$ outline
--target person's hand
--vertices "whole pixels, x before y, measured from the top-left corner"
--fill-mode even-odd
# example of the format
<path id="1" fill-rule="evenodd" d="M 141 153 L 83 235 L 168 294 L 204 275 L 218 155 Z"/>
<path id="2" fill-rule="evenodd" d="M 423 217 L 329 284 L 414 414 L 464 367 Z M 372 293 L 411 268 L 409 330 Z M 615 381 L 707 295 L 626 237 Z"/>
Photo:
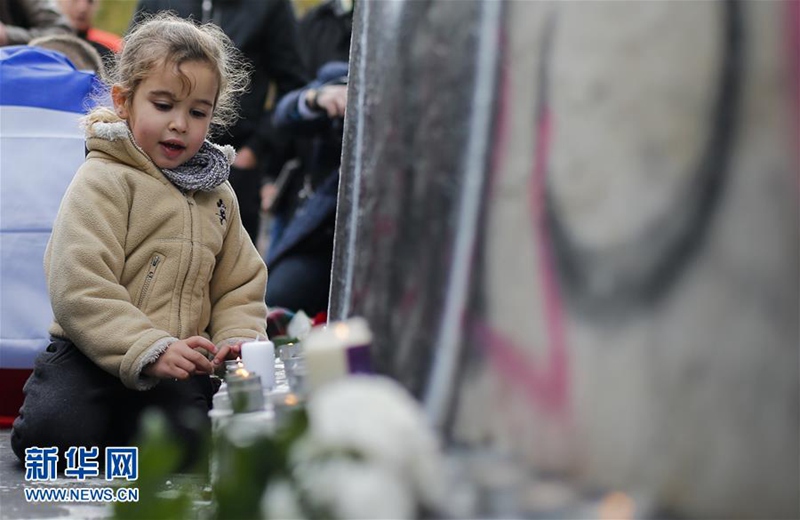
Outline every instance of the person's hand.
<path id="1" fill-rule="evenodd" d="M 142 372 L 146 375 L 163 379 L 173 378 L 183 380 L 188 379 L 191 375 L 200 374 L 212 374 L 215 366 L 202 354 L 195 349 L 202 348 L 218 355 L 216 346 L 209 340 L 200 336 L 192 336 L 192 337 L 174 342 L 159 356 L 157 360 L 144 368 Z"/>
<path id="2" fill-rule="evenodd" d="M 4 25 L 1 21 L 0 24 L 0 46 L 3 46 L 8 45 L 8 36 L 5 24 Z"/>
<path id="3" fill-rule="evenodd" d="M 238 150 L 235 160 L 232 165 L 234 167 L 245 170 L 255 169 L 258 163 L 257 157 L 251 148 L 247 146 L 245 146 Z"/>
<path id="4" fill-rule="evenodd" d="M 241 346 L 242 342 L 234 344 L 225 346 L 219 349 L 216 354 L 212 361 L 212 363 L 215 367 L 220 365 L 227 359 L 235 359 L 241 357 Z"/>
<path id="5" fill-rule="evenodd" d="M 275 196 L 277 193 L 277 189 L 274 183 L 267 183 L 262 186 L 260 190 L 261 210 L 265 212 L 269 211 L 274 201 Z"/>
<path id="6" fill-rule="evenodd" d="M 316 99 L 316 103 L 320 109 L 324 110 L 330 118 L 344 117 L 347 101 L 347 85 L 326 85 L 317 90 Z"/>

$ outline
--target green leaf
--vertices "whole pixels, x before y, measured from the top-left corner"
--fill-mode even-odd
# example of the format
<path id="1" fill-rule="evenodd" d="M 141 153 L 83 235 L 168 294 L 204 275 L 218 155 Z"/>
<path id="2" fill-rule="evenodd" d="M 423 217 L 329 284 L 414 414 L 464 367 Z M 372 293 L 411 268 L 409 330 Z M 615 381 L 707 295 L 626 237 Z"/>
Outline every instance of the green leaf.
<path id="1" fill-rule="evenodd" d="M 113 518 L 120 520 L 163 520 L 189 518 L 193 506 L 192 493 L 186 484 L 171 485 L 170 482 L 181 482 L 181 477 L 176 473 L 187 456 L 182 445 L 170 430 L 167 420 L 161 412 L 148 411 L 144 414 L 140 425 L 139 448 L 139 479 L 125 486 L 139 489 L 139 502 L 116 502 L 113 506 Z M 201 471 L 208 458 L 208 446 L 206 442 L 195 458 L 200 462 L 199 467 Z M 195 476 L 203 482 L 207 482 L 207 474 L 200 472 Z"/>

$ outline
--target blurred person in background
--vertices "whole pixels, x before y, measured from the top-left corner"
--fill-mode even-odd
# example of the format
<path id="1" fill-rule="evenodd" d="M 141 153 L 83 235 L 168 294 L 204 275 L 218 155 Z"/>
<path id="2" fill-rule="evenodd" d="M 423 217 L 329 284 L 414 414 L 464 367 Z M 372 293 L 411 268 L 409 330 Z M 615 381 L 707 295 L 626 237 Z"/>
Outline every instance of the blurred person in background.
<path id="1" fill-rule="evenodd" d="M 349 0 L 328 0 L 313 8 L 300 20 L 301 52 L 308 67 L 318 72 L 315 80 L 281 99 L 276 107 L 274 120 L 280 133 L 292 136 L 298 160 L 282 172 L 272 198 L 266 202 L 273 216 L 269 248 L 265 257 L 271 276 L 266 299 L 269 307 L 283 307 L 293 311 L 302 310 L 311 315 L 326 311 L 329 293 L 340 163 L 342 148 L 344 114 L 347 103 L 347 82 L 353 3 Z"/>
<path id="2" fill-rule="evenodd" d="M 67 18 L 70 24 L 78 36 L 86 41 L 95 48 L 104 60 L 111 58 L 113 54 L 121 51 L 121 36 L 93 27 L 94 19 L 101 0 L 58 0 L 58 7 Z"/>
<path id="3" fill-rule="evenodd" d="M 34 38 L 27 44 L 30 46 L 53 50 L 62 53 L 67 57 L 77 70 L 94 72 L 102 79 L 104 75 L 104 69 L 103 60 L 99 52 L 87 42 L 77 36 L 68 34 L 56 34 Z"/>
<path id="4" fill-rule="evenodd" d="M 271 81 L 275 84 L 278 98 L 290 91 L 307 84 L 309 75 L 298 51 L 297 21 L 290 0 L 261 0 L 248 2 L 228 0 L 138 0 L 133 23 L 143 16 L 163 10 L 172 10 L 181 17 L 194 19 L 199 22 L 213 22 L 226 33 L 252 66 L 251 90 L 241 97 L 241 118 L 227 133 L 218 137 L 218 143 L 231 145 L 238 151 L 229 179 L 238 197 L 243 224 L 253 242 L 257 243 L 260 220 L 260 190 L 264 176 L 281 168 L 275 161 L 283 161 L 283 156 L 278 151 L 280 143 L 272 124 L 272 114 L 266 108 Z"/>
<path id="5" fill-rule="evenodd" d="M 300 51 L 308 70 L 316 73 L 325 64 L 331 61 L 348 61 L 352 28 L 352 19 L 354 4 L 354 0 L 326 0 L 309 10 L 299 21 L 299 29 L 301 37 L 301 44 Z"/>
<path id="6" fill-rule="evenodd" d="M 72 31 L 67 19 L 61 14 L 51 0 L 0 0 L 0 46 L 13 45 L 24 45 L 34 38 L 51 34 L 70 34 Z"/>
<path id="7" fill-rule="evenodd" d="M 267 307 L 282 307 L 295 311 L 302 310 L 312 316 L 327 309 L 330 280 L 343 129 L 343 120 L 347 103 L 347 62 L 330 62 L 321 68 L 316 79 L 305 87 L 292 92 L 282 98 L 275 110 L 275 122 L 277 130 L 296 136 L 299 158 L 295 168 L 284 170 L 278 182 L 278 192 L 272 205 L 273 221 L 269 247 L 266 258 L 270 276 L 266 297 Z"/>

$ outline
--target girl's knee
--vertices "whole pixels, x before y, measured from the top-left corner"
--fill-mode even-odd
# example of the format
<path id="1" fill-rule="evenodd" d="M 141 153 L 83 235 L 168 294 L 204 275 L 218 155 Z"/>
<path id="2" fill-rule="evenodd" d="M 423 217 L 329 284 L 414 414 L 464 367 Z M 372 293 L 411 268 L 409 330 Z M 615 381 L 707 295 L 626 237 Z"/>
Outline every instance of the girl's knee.
<path id="1" fill-rule="evenodd" d="M 15 454 L 21 461 L 25 461 L 25 450 L 32 447 L 45 448 L 58 448 L 59 459 L 71 446 L 104 447 L 107 443 L 107 425 L 104 417 L 96 417 L 90 420 L 85 417 L 79 419 L 76 415 L 50 411 L 41 408 L 34 410 L 26 411 L 24 406 L 14 423 L 11 435 L 11 447 Z"/>

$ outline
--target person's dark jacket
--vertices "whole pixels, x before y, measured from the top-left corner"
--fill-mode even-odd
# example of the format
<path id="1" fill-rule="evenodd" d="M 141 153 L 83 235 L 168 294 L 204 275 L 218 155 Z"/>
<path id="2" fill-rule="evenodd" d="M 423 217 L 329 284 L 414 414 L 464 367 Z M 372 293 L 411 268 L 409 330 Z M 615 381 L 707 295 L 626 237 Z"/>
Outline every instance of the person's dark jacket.
<path id="1" fill-rule="evenodd" d="M 287 200 L 275 200 L 276 214 L 288 220 L 286 227 L 275 244 L 271 244 L 267 256 L 267 266 L 273 265 L 303 242 L 306 249 L 326 250 L 329 255 L 332 244 L 332 231 L 335 220 L 339 165 L 342 150 L 343 118 L 330 118 L 324 113 L 314 119 L 304 119 L 299 112 L 298 105 L 309 89 L 316 89 L 329 84 L 347 84 L 348 62 L 331 62 L 320 68 L 315 80 L 302 88 L 291 92 L 282 98 L 275 109 L 274 120 L 276 129 L 305 142 L 308 146 L 300 148 L 300 166 L 287 181 L 295 186 L 282 191 Z M 305 183 L 314 191 L 308 199 L 298 199 L 297 194 Z"/>
<path id="2" fill-rule="evenodd" d="M 325 64 L 332 61 L 348 61 L 352 28 L 352 10 L 345 10 L 342 0 L 327 0 L 309 10 L 299 22 L 299 32 L 302 36 L 300 43 L 300 52 L 306 64 L 307 70 L 313 72 L 317 71 Z"/>
<path id="3" fill-rule="evenodd" d="M 139 0 L 133 20 L 135 24 L 144 13 L 154 13 L 161 10 L 171 10 L 181 17 L 214 22 L 230 37 L 234 44 L 251 63 L 253 70 L 250 89 L 241 99 L 241 118 L 227 134 L 216 138 L 217 143 L 233 145 L 237 150 L 246 145 L 258 154 L 263 153 L 274 139 L 270 114 L 264 108 L 271 80 L 275 81 L 277 88 L 277 97 L 306 84 L 309 76 L 298 52 L 297 23 L 289 0 L 213 0 L 210 12 L 203 13 L 203 0 Z"/>

